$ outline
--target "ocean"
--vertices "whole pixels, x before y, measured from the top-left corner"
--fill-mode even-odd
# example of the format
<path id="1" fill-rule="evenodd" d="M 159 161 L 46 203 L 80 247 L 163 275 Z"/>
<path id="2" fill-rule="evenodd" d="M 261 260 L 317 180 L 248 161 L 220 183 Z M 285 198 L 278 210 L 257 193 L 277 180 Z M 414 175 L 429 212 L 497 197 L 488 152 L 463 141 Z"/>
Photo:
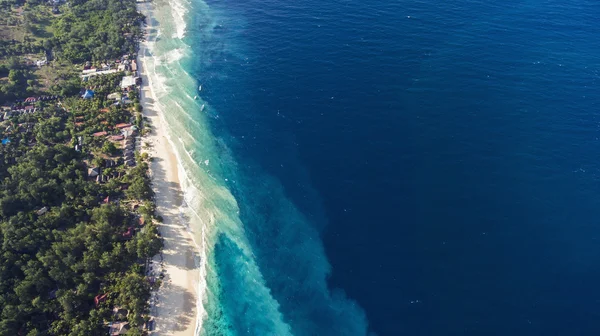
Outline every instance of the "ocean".
<path id="1" fill-rule="evenodd" d="M 157 37 L 151 44 L 152 60 L 147 70 L 178 158 L 186 204 L 181 210 L 182 220 L 189 224 L 201 254 L 200 315 L 199 335 L 596 335 L 600 334 L 600 135 L 599 96 L 600 46 L 600 3 L 590 0 L 511 0 L 502 2 L 478 0 L 290 1 L 154 0 Z"/>

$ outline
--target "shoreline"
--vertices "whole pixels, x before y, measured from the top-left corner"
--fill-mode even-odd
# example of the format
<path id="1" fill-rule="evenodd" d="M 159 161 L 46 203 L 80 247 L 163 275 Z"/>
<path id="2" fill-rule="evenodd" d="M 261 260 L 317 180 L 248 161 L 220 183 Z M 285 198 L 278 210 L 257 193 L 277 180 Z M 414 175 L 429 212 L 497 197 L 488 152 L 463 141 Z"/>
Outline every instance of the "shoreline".
<path id="1" fill-rule="evenodd" d="M 196 261 L 198 255 L 195 244 L 187 227 L 180 219 L 180 208 L 184 202 L 178 171 L 178 161 L 168 138 L 167 130 L 159 114 L 163 113 L 159 107 L 151 87 L 148 74 L 144 71 L 147 65 L 149 34 L 156 34 L 153 23 L 153 4 L 149 2 L 137 3 L 138 10 L 147 17 L 145 28 L 146 40 L 140 42 L 138 54 L 139 74 L 142 79 L 140 94 L 140 101 L 143 107 L 143 115 L 150 120 L 151 131 L 143 138 L 144 142 L 150 144 L 150 148 L 145 150 L 152 159 L 150 168 L 158 215 L 163 218 L 163 222 L 157 225 L 164 242 L 164 246 L 161 254 L 153 258 L 153 264 L 158 265 L 163 275 L 162 283 L 158 291 L 153 293 L 151 301 L 151 313 L 155 321 L 154 329 L 149 335 L 195 336 L 197 323 L 198 299 L 197 287 L 200 271 Z"/>

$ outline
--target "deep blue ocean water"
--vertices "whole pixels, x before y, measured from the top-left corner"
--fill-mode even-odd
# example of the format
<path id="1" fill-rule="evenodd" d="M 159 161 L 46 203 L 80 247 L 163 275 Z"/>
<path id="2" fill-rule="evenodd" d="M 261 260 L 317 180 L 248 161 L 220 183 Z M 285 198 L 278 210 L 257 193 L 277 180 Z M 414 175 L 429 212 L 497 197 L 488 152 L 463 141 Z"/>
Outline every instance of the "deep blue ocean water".
<path id="1" fill-rule="evenodd" d="M 240 204 L 240 213 L 263 276 L 293 332 L 299 335 L 359 335 L 365 322 L 361 317 L 364 310 L 369 331 L 382 335 L 598 335 L 600 331 L 600 89 L 600 2 L 589 0 L 547 0 L 495 1 L 473 0 L 419 1 L 278 0 L 206 1 L 218 24 L 210 40 L 194 43 L 192 33 L 187 39 L 203 58 L 190 65 L 211 108 L 214 132 L 230 147 L 245 178 L 230 186 Z M 216 245 L 215 256 L 221 267 L 218 271 L 232 281 L 223 285 L 225 292 L 245 291 L 235 286 L 235 267 L 227 263 L 227 255 L 236 249 L 225 238 Z M 333 293 L 333 300 L 311 285 L 328 266 L 318 249 L 322 248 L 331 267 L 327 285 Z M 223 297 L 225 313 L 245 314 L 249 307 L 239 308 L 233 298 Z M 243 334 L 250 323 L 239 316 L 231 318 L 230 328 Z"/>

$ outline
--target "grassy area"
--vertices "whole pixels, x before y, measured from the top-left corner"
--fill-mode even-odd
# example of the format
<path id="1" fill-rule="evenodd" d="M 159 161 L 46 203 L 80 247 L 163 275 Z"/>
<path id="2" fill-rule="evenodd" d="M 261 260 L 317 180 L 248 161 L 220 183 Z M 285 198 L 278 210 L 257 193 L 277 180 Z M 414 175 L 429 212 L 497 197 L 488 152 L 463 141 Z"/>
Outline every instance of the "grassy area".
<path id="1" fill-rule="evenodd" d="M 66 78 L 73 75 L 78 75 L 80 71 L 77 67 L 67 62 L 56 61 L 44 66 L 38 68 L 33 72 L 38 88 L 43 91 L 47 90 L 51 85 L 56 84 L 62 79 Z"/>
<path id="2" fill-rule="evenodd" d="M 31 9 L 27 5 L 19 7 L 14 7 L 9 11 L 3 11 L 0 21 L 0 39 L 5 40 L 15 40 L 21 42 L 32 42 L 41 41 L 53 37 L 52 21 L 61 14 L 56 15 L 52 13 L 51 7 L 47 6 L 37 6 Z"/>

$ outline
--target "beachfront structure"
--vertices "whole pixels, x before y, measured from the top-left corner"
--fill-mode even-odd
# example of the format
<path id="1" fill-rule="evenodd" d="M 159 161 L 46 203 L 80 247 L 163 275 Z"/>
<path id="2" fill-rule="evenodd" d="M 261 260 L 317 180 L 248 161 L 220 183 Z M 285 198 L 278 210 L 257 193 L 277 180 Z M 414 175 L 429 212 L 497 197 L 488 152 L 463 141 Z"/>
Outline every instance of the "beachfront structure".
<path id="1" fill-rule="evenodd" d="M 124 76 L 121 82 L 121 88 L 125 89 L 136 85 L 137 79 L 137 77 L 131 76 Z"/>

